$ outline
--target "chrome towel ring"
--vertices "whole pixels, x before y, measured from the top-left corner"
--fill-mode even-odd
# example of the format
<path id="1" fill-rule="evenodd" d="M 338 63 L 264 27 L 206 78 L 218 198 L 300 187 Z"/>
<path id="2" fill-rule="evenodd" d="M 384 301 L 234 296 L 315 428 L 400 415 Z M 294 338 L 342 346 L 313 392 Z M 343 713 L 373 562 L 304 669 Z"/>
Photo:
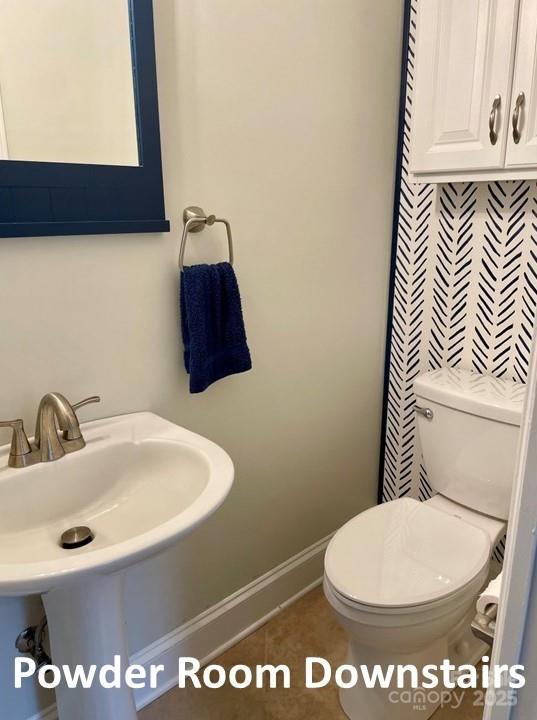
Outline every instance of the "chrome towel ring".
<path id="1" fill-rule="evenodd" d="M 224 218 L 219 218 L 212 214 L 207 216 L 202 208 L 195 206 L 189 206 L 183 212 L 183 220 L 184 226 L 179 254 L 178 263 L 179 268 L 182 272 L 184 268 L 183 263 L 187 239 L 189 233 L 196 233 L 202 231 L 207 225 L 210 226 L 216 223 L 222 223 L 225 225 L 227 234 L 229 258 L 229 262 L 232 266 L 234 260 L 233 247 L 233 243 L 230 222 Z"/>

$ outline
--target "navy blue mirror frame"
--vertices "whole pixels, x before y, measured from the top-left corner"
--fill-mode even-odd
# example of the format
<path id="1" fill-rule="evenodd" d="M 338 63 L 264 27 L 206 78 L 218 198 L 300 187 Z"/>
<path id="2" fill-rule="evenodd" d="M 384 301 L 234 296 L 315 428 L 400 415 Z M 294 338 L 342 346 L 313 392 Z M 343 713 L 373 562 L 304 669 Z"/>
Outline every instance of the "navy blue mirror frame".
<path id="1" fill-rule="evenodd" d="M 165 218 L 160 139 L 152 0 L 128 0 L 130 8 L 132 52 L 140 165 L 135 167 L 15 161 L 0 161 L 0 237 L 11 237 L 153 232 L 169 232 L 169 223 Z"/>

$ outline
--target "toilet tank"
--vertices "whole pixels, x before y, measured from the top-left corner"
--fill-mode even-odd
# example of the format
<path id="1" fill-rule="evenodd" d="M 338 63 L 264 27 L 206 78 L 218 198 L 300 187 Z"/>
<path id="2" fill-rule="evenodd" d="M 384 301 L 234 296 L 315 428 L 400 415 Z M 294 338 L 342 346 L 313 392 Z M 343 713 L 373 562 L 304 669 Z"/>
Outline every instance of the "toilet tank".
<path id="1" fill-rule="evenodd" d="M 511 380 L 500 379 L 466 370 L 442 368 L 418 376 L 414 382 L 418 431 L 429 483 L 440 494 L 460 504 L 496 518 L 507 519 L 514 477 L 519 433 L 526 385 Z"/>

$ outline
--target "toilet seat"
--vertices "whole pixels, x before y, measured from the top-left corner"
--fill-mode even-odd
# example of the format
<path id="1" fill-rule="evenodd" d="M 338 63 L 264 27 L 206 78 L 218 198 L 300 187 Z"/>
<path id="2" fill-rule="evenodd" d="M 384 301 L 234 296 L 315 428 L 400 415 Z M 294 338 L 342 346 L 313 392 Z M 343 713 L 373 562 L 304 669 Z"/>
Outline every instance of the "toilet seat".
<path id="1" fill-rule="evenodd" d="M 427 504 L 408 498 L 402 498 L 370 509 L 353 518 L 337 532 L 328 547 L 325 559 L 325 573 L 330 585 L 344 601 L 368 607 L 390 609 L 411 607 L 435 603 L 456 594 L 476 579 L 488 564 L 491 551 L 491 537 L 482 529 L 452 515 L 446 514 Z"/>

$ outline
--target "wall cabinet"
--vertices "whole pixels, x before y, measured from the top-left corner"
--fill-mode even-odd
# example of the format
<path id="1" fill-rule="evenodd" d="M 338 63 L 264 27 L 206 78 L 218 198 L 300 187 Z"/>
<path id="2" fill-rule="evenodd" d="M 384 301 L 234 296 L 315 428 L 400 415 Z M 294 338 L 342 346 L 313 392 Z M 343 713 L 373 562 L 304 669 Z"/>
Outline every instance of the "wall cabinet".
<path id="1" fill-rule="evenodd" d="M 419 182 L 433 182 L 500 179 L 537 178 L 537 0 L 420 0 L 416 43 L 415 86 L 413 90 L 410 169 L 412 178 Z"/>

